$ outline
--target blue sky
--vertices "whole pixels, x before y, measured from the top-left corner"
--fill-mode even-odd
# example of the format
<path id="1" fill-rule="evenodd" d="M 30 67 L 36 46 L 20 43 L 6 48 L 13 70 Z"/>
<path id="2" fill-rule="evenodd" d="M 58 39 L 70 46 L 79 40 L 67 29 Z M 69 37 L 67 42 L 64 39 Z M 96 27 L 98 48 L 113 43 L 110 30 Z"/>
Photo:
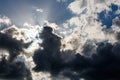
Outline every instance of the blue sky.
<path id="1" fill-rule="evenodd" d="M 54 23 L 58 25 L 60 25 L 67 22 L 65 21 L 69 21 L 66 23 L 70 24 L 69 26 L 75 25 L 79 26 L 83 23 L 80 21 L 84 20 L 80 18 L 83 16 L 84 16 L 84 19 L 86 19 L 86 22 L 91 23 L 92 20 L 94 20 L 93 17 L 91 21 L 87 21 L 90 16 L 96 16 L 96 12 L 98 16 L 96 20 L 103 24 L 101 25 L 104 26 L 104 25 L 111 28 L 113 19 L 120 16 L 120 13 L 116 14 L 116 11 L 118 11 L 114 9 L 118 8 L 120 10 L 117 3 L 120 1 L 116 1 L 116 4 L 114 0 L 109 0 L 107 1 L 103 0 L 99 1 L 95 0 L 90 1 L 88 0 L 0 0 L 0 15 L 3 16 L 8 16 L 6 17 L 10 18 L 11 22 L 17 26 L 22 26 L 25 22 L 29 23 L 33 25 L 43 25 L 45 20 L 49 21 L 50 22 Z M 112 9 L 111 11 L 106 9 L 107 8 Z M 107 2 L 110 5 L 106 5 Z M 76 20 L 71 20 L 74 19 Z M 84 23 L 83 26 L 85 25 Z"/>
<path id="2" fill-rule="evenodd" d="M 98 14 L 98 18 L 100 22 L 101 21 L 103 26 L 106 25 L 108 29 L 109 28 L 112 26 L 112 22 L 114 18 L 118 17 L 120 20 L 120 14 L 115 13 L 118 12 L 116 11 L 120 9 L 120 7 L 118 5 L 112 4 L 108 7 L 112 10 L 110 11 L 104 10 Z M 107 17 L 106 15 L 107 13 Z"/>
<path id="3" fill-rule="evenodd" d="M 51 22 L 53 22 L 59 24 L 60 24 L 69 19 L 73 16 L 72 12 L 66 7 L 74 0 L 68 0 L 65 2 L 59 2 L 56 0 L 0 0 L 0 15 L 2 16 L 6 16 L 11 19 L 12 23 L 17 25 L 20 26 L 24 23 L 27 22 L 33 24 L 37 24 L 42 25 L 43 21 L 46 19 Z M 43 9 L 43 13 L 42 11 L 41 13 L 36 11 L 36 9 Z"/>

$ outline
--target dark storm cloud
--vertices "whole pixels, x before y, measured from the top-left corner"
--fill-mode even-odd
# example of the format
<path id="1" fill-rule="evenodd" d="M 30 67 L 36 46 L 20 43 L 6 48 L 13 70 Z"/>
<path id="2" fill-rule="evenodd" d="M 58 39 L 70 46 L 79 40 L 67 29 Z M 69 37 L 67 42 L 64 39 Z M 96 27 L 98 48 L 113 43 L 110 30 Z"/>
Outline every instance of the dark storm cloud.
<path id="1" fill-rule="evenodd" d="M 92 56 L 92 60 L 91 62 L 92 66 L 89 67 L 87 71 L 87 68 L 81 75 L 88 78 L 88 80 L 89 80 L 89 78 L 93 80 L 102 80 L 100 79 L 105 80 L 109 80 L 113 79 L 111 80 L 116 80 L 120 79 L 119 75 L 120 71 L 119 72 L 120 68 L 119 69 L 120 65 L 120 62 L 119 64 L 120 58 L 119 60 L 120 56 L 117 54 L 115 54 L 115 53 L 120 50 L 117 49 L 120 49 L 115 46 L 117 45 L 111 45 L 113 44 L 107 42 L 103 42 L 99 44 L 97 50 L 97 54 L 95 54 Z M 115 43 L 118 45 L 120 44 Z"/>
<path id="2" fill-rule="evenodd" d="M 82 78 L 86 80 L 119 80 L 120 78 L 120 52 L 120 43 L 118 42 L 117 42 L 114 44 L 112 44 L 107 41 L 100 42 L 96 44 L 97 48 L 96 47 L 96 52 L 89 57 L 84 56 L 77 53 L 73 50 L 64 51 L 60 51 L 61 42 L 59 41 L 61 40 L 60 37 L 59 37 L 53 33 L 52 32 L 52 28 L 45 26 L 40 36 L 43 40 L 42 44 L 40 45 L 44 48 L 42 50 L 40 49 L 36 51 L 33 57 L 33 59 L 36 65 L 36 67 L 32 68 L 36 71 L 46 71 L 51 73 L 52 75 L 53 76 L 62 75 L 71 79 L 72 80 L 78 80 Z M 90 42 L 87 42 L 83 48 L 84 48 L 84 53 L 91 54 L 91 50 L 93 46 L 94 45 Z"/>
<path id="3" fill-rule="evenodd" d="M 44 28 L 40 36 L 43 41 L 41 45 L 43 48 L 42 50 L 40 49 L 34 52 L 36 53 L 34 54 L 33 59 L 34 63 L 35 61 L 36 67 L 32 68 L 36 71 L 47 71 L 51 73 L 52 75 L 56 75 L 60 73 L 66 75 L 67 77 L 71 77 L 68 75 L 67 76 L 67 72 L 71 71 L 70 72 L 76 71 L 76 72 L 86 68 L 90 65 L 90 63 L 89 59 L 88 59 L 83 56 L 81 56 L 78 52 L 75 56 L 75 51 L 71 50 L 65 51 L 60 51 L 61 44 L 60 40 L 62 39 L 53 33 L 52 32 L 52 28 L 51 28 L 47 26 L 45 27 Z M 77 75 L 73 75 L 71 72 L 71 76 L 72 74 L 74 77 Z M 65 71 L 66 68 L 69 71 Z"/>
<path id="4" fill-rule="evenodd" d="M 43 50 L 37 50 L 34 55 L 33 57 L 34 63 L 35 61 L 36 67 L 33 69 L 37 71 L 38 70 L 47 71 L 45 70 L 50 71 L 59 70 L 60 66 L 61 66 L 60 53 L 60 48 L 61 42 L 60 41 L 60 37 L 58 37 L 58 36 L 53 34 L 52 32 L 52 28 L 48 27 L 44 27 L 44 28 L 40 36 L 43 41 L 41 45 L 43 48 Z M 51 46 L 52 45 L 54 46 Z"/>
<path id="5" fill-rule="evenodd" d="M 30 77 L 31 72 L 30 74 L 30 72 L 26 67 L 24 63 L 25 62 L 15 61 L 16 58 L 20 53 L 21 52 L 24 50 L 22 49 L 27 47 L 32 43 L 30 42 L 31 43 L 26 43 L 22 42 L 22 39 L 21 41 L 17 40 L 14 38 L 11 37 L 13 36 L 6 34 L 8 33 L 0 33 L 0 48 L 5 49 L 9 52 L 9 55 L 8 60 L 4 54 L 4 52 L 2 56 L 1 54 L 0 67 L 0 78 L 14 78 L 18 79 L 16 78 L 21 77 L 20 80 L 24 80 L 24 77 L 26 77 L 30 79 L 26 79 L 29 80 L 33 79 L 31 78 Z"/>
<path id="6" fill-rule="evenodd" d="M 116 35 L 116 39 L 119 40 L 120 40 L 120 32 L 117 32 Z"/>
<path id="7" fill-rule="evenodd" d="M 1 74 L 5 74 L 2 77 L 5 77 L 8 76 L 8 77 L 16 77 L 16 76 L 22 76 L 22 72 L 25 71 L 23 69 L 25 69 L 25 66 L 24 63 L 16 62 L 16 63 L 11 63 L 9 61 L 6 60 L 5 56 L 2 56 L 2 58 L 0 62 L 0 77 L 1 77 Z M 19 69 L 21 69 L 19 70 Z M 19 68 L 18 67 L 19 67 Z M 21 71 L 20 71 L 21 70 Z"/>
<path id="8" fill-rule="evenodd" d="M 85 56 L 91 56 L 94 52 L 95 54 L 95 49 L 96 47 L 94 43 L 94 41 L 88 40 L 87 40 L 83 47 L 83 49 L 82 54 L 83 52 Z"/>
<path id="9" fill-rule="evenodd" d="M 4 33 L 0 33 L 0 48 L 3 48 L 8 50 L 10 54 L 9 60 L 12 61 L 13 61 L 16 56 L 20 54 L 20 50 L 21 52 L 24 47 L 28 47 L 29 46 L 31 42 L 29 43 L 24 44 L 21 39 L 21 41 L 16 40 L 15 38 L 11 38 L 13 37 L 9 35 Z"/>
<path id="10" fill-rule="evenodd" d="M 24 63 L 25 62 L 18 62 L 20 61 L 14 62 L 8 62 L 10 61 L 6 59 L 6 56 L 2 55 L 4 56 L 0 56 L 2 57 L 0 61 L 0 78 L 3 79 L 9 79 L 7 80 L 11 79 L 20 80 L 24 80 L 25 77 L 26 79 L 27 80 L 32 80 L 31 73 L 30 72 L 26 67 Z"/>
<path id="11" fill-rule="evenodd" d="M 7 34 L 0 33 L 0 47 L 3 48 L 7 49 L 10 52 L 10 61 L 14 59 L 14 57 L 15 57 L 20 54 L 19 53 L 22 50 L 22 42 L 21 41 L 17 41 L 17 40 L 12 38 L 8 35 Z M 13 57 L 13 56 L 15 56 Z"/>

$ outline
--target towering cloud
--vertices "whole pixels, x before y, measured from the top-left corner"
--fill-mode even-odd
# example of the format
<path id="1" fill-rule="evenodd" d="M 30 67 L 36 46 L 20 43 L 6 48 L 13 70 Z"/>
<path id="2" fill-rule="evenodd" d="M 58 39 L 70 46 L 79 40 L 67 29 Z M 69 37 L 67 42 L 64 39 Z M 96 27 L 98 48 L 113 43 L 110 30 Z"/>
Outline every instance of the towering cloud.
<path id="1" fill-rule="evenodd" d="M 45 26 L 40 36 L 43 41 L 41 45 L 41 47 L 44 49 L 40 50 L 42 49 L 36 51 L 33 57 L 34 63 L 35 61 L 36 67 L 33 69 L 38 70 L 44 70 L 42 71 L 46 70 L 51 71 L 52 69 L 54 69 L 52 70 L 57 69 L 58 66 L 58 69 L 60 65 L 59 61 L 60 63 L 60 48 L 61 44 L 60 40 L 61 38 L 56 35 L 52 33 L 52 28 L 51 28 L 47 26 Z M 55 64 L 56 68 L 54 66 Z"/>

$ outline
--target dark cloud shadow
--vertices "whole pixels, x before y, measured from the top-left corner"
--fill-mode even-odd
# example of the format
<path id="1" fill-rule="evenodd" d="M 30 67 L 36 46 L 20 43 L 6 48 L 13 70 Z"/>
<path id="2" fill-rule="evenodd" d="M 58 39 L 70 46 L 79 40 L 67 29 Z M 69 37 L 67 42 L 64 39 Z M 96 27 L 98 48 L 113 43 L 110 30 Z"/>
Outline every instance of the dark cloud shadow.
<path id="1" fill-rule="evenodd" d="M 119 80 L 120 78 L 120 46 L 119 42 L 117 42 L 114 44 L 112 44 L 107 41 L 99 42 L 100 43 L 95 45 L 97 45 L 96 53 L 92 54 L 91 57 L 87 57 L 79 54 L 74 51 L 70 50 L 66 51 L 60 51 L 61 41 L 60 43 L 61 38 L 56 35 L 52 32 L 52 28 L 49 27 L 49 26 L 45 26 L 41 34 L 40 35 L 41 39 L 43 39 L 43 41 L 41 45 L 43 48 L 42 50 L 40 49 L 34 52 L 33 59 L 36 65 L 37 66 L 32 69 L 35 70 L 37 72 L 41 71 L 46 72 L 46 71 L 51 73 L 52 77 L 60 75 L 62 75 L 71 79 L 72 80 L 78 80 L 82 78 L 86 80 Z M 92 49 L 91 46 L 93 47 L 93 46 L 90 42 L 89 44 L 85 44 L 85 47 L 83 47 L 83 52 L 89 54 L 89 52 L 90 51 L 87 51 Z M 88 47 L 86 46 L 89 45 Z M 91 55 L 91 52 L 90 53 Z"/>
<path id="2" fill-rule="evenodd" d="M 16 38 L 11 38 L 13 37 L 5 33 L 0 33 L 0 48 L 5 49 L 9 52 L 9 55 L 8 60 L 3 52 L 2 56 L 1 54 L 0 65 L 0 78 L 5 78 L 6 80 L 6 78 L 10 79 L 10 78 L 18 80 L 21 79 L 19 80 L 24 80 L 25 77 L 28 77 L 25 79 L 29 80 L 32 80 L 31 74 L 29 70 L 30 69 L 27 69 L 24 63 L 25 62 L 17 61 L 16 62 L 16 58 L 20 53 L 21 52 L 23 51 L 23 48 L 27 48 L 31 43 L 32 42 L 26 43 L 24 43 L 21 39 L 20 41 L 15 39 Z M 28 78 L 29 76 L 29 79 Z"/>

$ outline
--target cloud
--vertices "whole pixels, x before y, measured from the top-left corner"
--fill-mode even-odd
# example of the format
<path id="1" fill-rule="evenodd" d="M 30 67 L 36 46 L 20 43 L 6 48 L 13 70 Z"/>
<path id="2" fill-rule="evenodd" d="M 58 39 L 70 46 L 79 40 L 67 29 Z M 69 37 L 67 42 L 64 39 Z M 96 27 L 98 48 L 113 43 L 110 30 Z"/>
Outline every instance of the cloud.
<path id="1" fill-rule="evenodd" d="M 113 19 L 113 25 L 115 25 L 119 27 L 120 27 L 120 18 L 119 17 L 115 17 L 117 18 Z"/>
<path id="2" fill-rule="evenodd" d="M 90 56 L 94 54 L 95 52 L 96 54 L 96 43 L 95 45 L 94 41 L 87 40 L 83 46 L 83 51 L 81 52 L 85 54 L 84 55 L 89 57 Z"/>
<path id="3" fill-rule="evenodd" d="M 14 78 L 15 74 L 11 74 L 14 73 L 16 73 L 16 77 L 21 76 L 21 78 L 27 77 L 26 78 L 28 79 L 26 80 L 31 80 L 33 76 L 34 80 L 36 76 L 35 74 L 37 74 L 30 69 L 34 67 L 34 64 L 32 59 L 29 60 L 29 58 L 31 58 L 35 50 L 36 51 L 38 49 L 42 49 L 41 41 L 42 43 L 42 41 L 39 34 L 41 33 L 42 29 L 42 27 L 38 25 L 32 25 L 28 23 L 24 23 L 22 27 L 18 28 L 17 26 L 13 25 L 10 26 L 1 30 L 0 37 L 0 48 L 4 49 L 9 52 L 6 53 L 9 54 L 7 59 L 6 56 L 3 56 L 7 54 L 5 54 L 1 55 L 1 59 L 3 59 L 0 63 L 3 63 L 1 67 L 0 68 L 1 70 L 2 68 L 5 69 L 7 70 L 0 73 L 0 74 L 4 73 L 5 75 L 4 74 L 5 78 L 7 73 L 6 71 L 10 72 L 8 76 L 12 76 Z M 45 25 L 52 25 L 52 26 L 56 24 L 51 23 L 47 22 L 50 23 Z M 22 68 L 17 68 L 16 66 L 20 66 Z M 10 70 L 5 68 L 7 67 L 11 69 L 13 70 Z M 13 71 L 14 67 L 17 72 Z M 18 63 L 21 63 L 17 65 L 14 65 Z M 4 64 L 7 62 L 8 64 Z M 7 65 L 5 67 L 2 66 Z M 42 74 L 41 72 L 40 76 Z M 4 61 L 5 59 L 5 63 Z M 38 73 L 37 75 L 39 75 Z M 44 37 L 44 34 L 43 35 Z M 54 41 L 53 42 L 54 44 Z M 20 70 L 17 70 L 18 69 Z M 28 74 L 25 74 L 26 73 Z"/>
<path id="4" fill-rule="evenodd" d="M 106 26 L 102 25 L 102 22 L 101 22 L 97 20 L 99 15 L 98 14 L 104 11 L 104 10 L 108 12 L 108 13 L 105 13 L 105 17 L 110 15 L 107 15 L 112 10 L 110 6 L 113 6 L 110 4 L 114 3 L 115 5 L 119 5 L 117 0 L 110 1 L 104 1 L 106 0 L 99 1 L 93 0 L 89 2 L 89 0 L 84 1 L 74 0 L 68 7 L 75 15 L 70 19 L 65 22 L 62 27 L 61 27 L 56 31 L 61 31 L 56 33 L 58 33 L 64 37 L 61 39 L 61 43 L 58 39 L 58 43 L 62 44 L 60 45 L 51 44 L 50 41 L 51 41 L 49 37 L 45 38 L 46 37 L 42 37 L 43 41 L 43 43 L 41 43 L 43 48 L 36 51 L 33 57 L 36 66 L 34 69 L 37 71 L 46 72 L 46 71 L 51 73 L 51 77 L 53 78 L 57 76 L 59 78 L 58 76 L 62 76 L 63 79 L 67 78 L 72 79 L 77 79 L 75 80 L 82 79 L 95 80 L 100 79 L 104 80 L 105 79 L 113 79 L 115 80 L 120 79 L 119 74 L 119 67 L 116 66 L 119 65 L 119 32 L 120 30 L 116 22 L 120 21 L 115 18 L 112 22 L 111 28 L 107 29 Z M 55 35 L 55 34 L 51 32 L 47 35 Z M 55 52 L 57 56 L 52 56 Z M 62 47 L 57 50 L 53 50 L 58 48 L 59 47 Z M 46 35 L 49 31 L 44 33 Z M 49 48 L 52 51 L 50 52 L 49 53 Z M 48 47 L 54 48 L 55 49 L 51 49 Z M 53 37 L 54 41 L 55 37 Z M 117 14 L 119 13 L 114 13 Z M 58 37 L 57 35 L 56 38 Z M 45 67 L 48 66 L 50 67 Z"/>
<path id="5" fill-rule="evenodd" d="M 48 21 L 44 21 L 44 26 L 49 26 L 53 28 L 51 29 L 57 30 L 58 29 L 58 25 L 56 23 L 52 23 Z"/>
<path id="6" fill-rule="evenodd" d="M 9 76 L 7 77 L 10 78 L 18 78 L 20 75 L 21 79 L 22 80 L 25 76 L 27 80 L 32 80 L 30 69 L 29 67 L 28 69 L 28 65 L 32 63 L 27 64 L 28 59 L 25 57 L 24 59 L 26 60 L 22 60 L 24 56 L 27 56 L 28 57 L 32 55 L 35 49 L 36 50 L 39 46 L 39 44 L 41 40 L 38 40 L 38 36 L 41 30 L 39 29 L 43 29 L 40 26 L 36 25 L 37 26 L 33 26 L 30 24 L 26 23 L 20 28 L 16 27 L 16 26 L 11 24 L 10 26 L 5 25 L 5 27 L 1 30 L 0 31 L 0 49 L 1 49 L 0 51 L 4 53 L 0 54 L 1 59 L 0 62 L 0 74 L 4 74 L 3 77 Z M 3 20 L 3 23 L 5 23 L 5 20 Z M 20 55 L 22 55 L 21 57 L 20 59 Z M 6 24 L 8 22 L 7 20 Z M 2 51 L 5 50 L 5 52 Z M 7 54 L 9 55 L 6 55 Z"/>
<path id="7" fill-rule="evenodd" d="M 63 23 L 62 27 L 59 28 L 58 33 L 64 37 L 63 41 L 62 39 L 62 44 L 66 44 L 68 46 L 64 48 L 64 50 L 69 49 L 75 50 L 80 53 L 82 53 L 82 47 L 86 42 L 90 40 L 94 41 L 95 45 L 98 41 L 99 42 L 107 40 L 112 42 L 111 43 L 117 42 L 116 41 L 116 37 L 115 39 L 116 33 L 120 30 L 116 27 L 115 26 L 115 18 L 119 17 L 119 9 L 115 10 L 117 11 L 112 11 L 113 9 L 111 8 L 115 7 L 114 8 L 119 6 L 120 5 L 116 3 L 120 2 L 116 0 L 111 1 L 109 0 L 108 1 L 104 0 L 100 1 L 94 0 L 91 1 L 87 0 L 75 0 L 68 5 L 68 9 L 70 9 L 72 13 L 76 14 L 71 18 L 65 22 Z M 110 25 L 111 29 L 105 29 L 109 26 L 107 25 Z M 73 46 L 77 46 L 77 50 L 76 47 Z M 99 33 L 99 37 L 98 35 Z M 102 14 L 104 15 L 101 15 Z"/>
<path id="8" fill-rule="evenodd" d="M 35 68 L 33 69 L 37 71 L 38 70 L 49 70 L 47 71 L 51 70 L 52 65 L 54 68 L 53 64 L 54 65 L 58 64 L 58 66 L 55 66 L 59 68 L 59 65 L 60 67 L 58 60 L 59 62 L 59 54 L 57 54 L 61 51 L 59 51 L 60 49 L 60 45 L 61 45 L 60 41 L 60 37 L 59 37 L 56 35 L 52 33 L 52 28 L 45 26 L 40 36 L 43 41 L 41 45 L 42 48 L 43 46 L 43 50 L 40 49 L 36 51 L 33 57 L 33 59 L 35 63 L 36 64 L 37 64 Z M 55 69 L 57 69 L 56 67 Z M 52 45 L 54 46 L 51 46 Z M 39 62 L 40 61 L 42 62 Z"/>
<path id="9" fill-rule="evenodd" d="M 17 40 L 11 36 L 6 33 L 0 33 L 0 48 L 3 50 L 7 50 L 9 55 L 8 54 L 8 58 L 5 57 L 7 56 L 3 53 L 2 53 L 0 62 L 0 74 L 4 74 L 0 77 L 6 78 L 6 76 L 9 78 L 16 78 L 20 76 L 21 78 L 21 80 L 23 80 L 24 76 L 28 76 L 25 74 L 23 74 L 27 72 L 29 75 L 29 69 L 28 71 L 26 67 L 24 63 L 25 62 L 19 61 L 16 60 L 18 55 L 23 51 L 23 48 L 27 48 L 31 43 L 32 42 L 28 43 L 25 43 L 21 41 Z"/>
<path id="10" fill-rule="evenodd" d="M 4 29 L 12 25 L 11 21 L 8 17 L 4 16 L 2 17 L 0 17 L 0 30 Z"/>
<path id="11" fill-rule="evenodd" d="M 106 10 L 104 10 L 98 14 L 98 19 L 102 24 L 102 26 L 106 26 L 108 28 L 112 26 L 112 22 L 116 17 L 120 18 L 119 17 L 120 14 L 116 14 L 116 11 L 120 10 L 119 9 L 119 7 L 118 9 L 119 5 L 112 4 L 108 7 L 111 9 L 110 11 Z"/>
<path id="12" fill-rule="evenodd" d="M 33 76 L 34 80 L 39 79 L 39 78 L 35 76 L 40 75 L 40 79 L 41 78 L 41 74 L 46 77 L 48 77 L 52 79 L 56 78 L 56 77 L 64 79 L 90 79 L 95 80 L 100 79 L 104 80 L 105 79 L 113 79 L 115 80 L 116 78 L 120 79 L 119 76 L 119 57 L 120 59 L 119 52 L 119 39 L 120 33 L 119 35 L 120 30 L 119 25 L 119 17 L 115 17 L 111 20 L 112 24 L 110 29 L 107 29 L 106 26 L 102 25 L 102 21 L 99 21 L 99 14 L 105 11 L 106 13 L 104 14 L 105 18 L 110 13 L 113 11 L 111 8 L 113 3 L 118 6 L 118 0 L 111 0 L 113 1 L 107 0 L 109 1 L 103 0 L 99 1 L 95 0 L 89 1 L 91 0 L 75 0 L 69 4 L 68 7 L 74 15 L 72 18 L 63 23 L 61 27 L 58 28 L 58 25 L 54 23 L 50 23 L 49 21 L 46 21 L 44 27 L 42 27 L 38 25 L 32 25 L 28 23 L 24 23 L 22 27 L 20 28 L 14 25 L 12 25 L 10 20 L 5 18 L 6 19 L 2 18 L 1 21 L 2 24 L 5 24 L 5 28 L 1 28 L 0 41 L 1 39 L 1 48 L 3 48 L 7 49 L 10 54 L 9 60 L 5 59 L 4 55 L 3 57 L 2 55 L 2 61 L 7 61 L 7 62 L 11 61 L 14 62 L 6 66 L 12 66 L 12 71 L 9 72 L 12 73 L 15 64 L 16 71 L 16 62 L 20 62 L 20 66 L 24 68 L 31 69 L 27 71 L 30 75 L 29 77 Z M 40 12 L 40 13 L 44 11 L 41 9 L 36 9 L 36 11 Z M 116 10 L 114 14 L 117 15 L 119 14 L 119 10 Z M 33 61 L 30 59 L 33 54 Z M 36 72 L 32 71 L 31 68 L 33 68 Z M 4 70 L 10 71 L 4 67 Z M 30 64 L 32 66 L 28 68 L 27 68 Z M 21 68 L 20 69 L 21 71 L 25 71 Z M 22 60 L 20 56 L 20 55 L 22 54 Z M 56 35 L 57 32 L 60 36 Z M 24 55 L 27 56 L 23 59 Z M 43 72 L 47 72 L 47 74 L 45 73 Z M 25 61 L 24 63 L 22 62 Z M 28 60 L 28 65 L 27 63 Z M 25 72 L 20 72 L 23 73 Z"/>
<path id="13" fill-rule="evenodd" d="M 74 13 L 76 14 L 80 14 L 81 12 L 85 7 L 86 5 L 87 7 L 87 2 L 86 1 L 88 0 L 77 0 L 73 1 L 73 2 L 69 4 L 68 8 Z"/>
<path id="14" fill-rule="evenodd" d="M 81 55 L 80 53 L 76 53 L 76 51 L 74 50 L 69 50 L 61 51 L 61 41 L 60 37 L 59 37 L 52 32 L 52 28 L 48 26 L 45 26 L 41 34 L 40 35 L 43 40 L 43 41 L 41 44 L 41 46 L 44 48 L 36 50 L 33 56 L 33 61 L 34 61 L 36 66 L 34 68 L 35 71 L 39 72 L 39 71 L 43 72 L 47 72 L 51 73 L 51 78 L 53 78 L 57 76 L 58 79 L 60 77 L 58 76 L 63 76 L 62 79 L 67 79 L 65 78 L 72 79 L 86 79 L 90 80 L 103 79 L 101 80 L 108 79 L 113 79 L 115 80 L 120 79 L 119 71 L 119 67 L 118 67 L 120 64 L 119 63 L 120 59 L 119 51 L 120 53 L 119 48 L 120 44 L 119 41 L 114 43 L 110 43 L 109 41 L 102 41 L 95 44 L 94 45 L 94 40 L 92 41 L 86 41 L 86 42 L 82 48 L 83 48 L 83 53 L 85 53 L 85 55 Z M 87 56 L 91 55 L 90 56 L 90 57 Z M 65 44 L 64 47 L 66 46 Z M 46 36 L 47 35 L 49 36 Z"/>
<path id="15" fill-rule="evenodd" d="M 55 0 L 58 2 L 67 2 L 67 0 Z"/>
<path id="16" fill-rule="evenodd" d="M 45 11 L 44 10 L 40 8 L 38 9 L 36 9 L 36 11 L 41 13 Z"/>

